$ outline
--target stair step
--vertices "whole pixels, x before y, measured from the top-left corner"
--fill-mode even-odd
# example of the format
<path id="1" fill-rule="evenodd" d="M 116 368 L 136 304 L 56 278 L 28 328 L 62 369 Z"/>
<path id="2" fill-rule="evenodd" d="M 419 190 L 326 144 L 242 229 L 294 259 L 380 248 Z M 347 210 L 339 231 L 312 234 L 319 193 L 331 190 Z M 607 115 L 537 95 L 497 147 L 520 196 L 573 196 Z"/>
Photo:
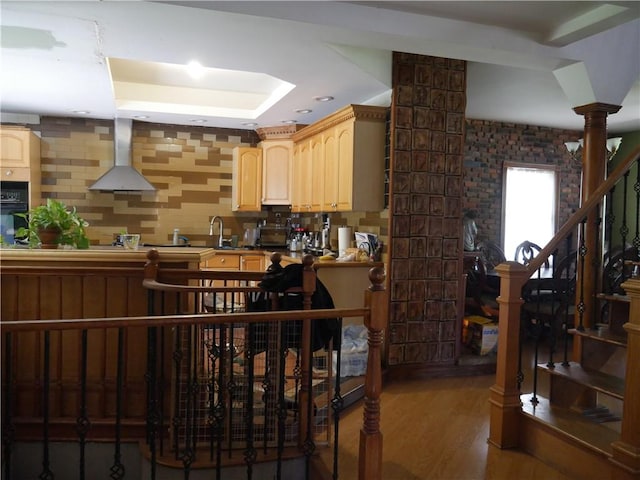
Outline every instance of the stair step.
<path id="1" fill-rule="evenodd" d="M 539 364 L 538 368 L 546 371 L 552 375 L 556 375 L 610 396 L 622 400 L 624 399 L 624 379 L 598 371 L 586 369 L 576 362 L 569 362 L 568 367 L 558 363 L 553 367 L 543 364 Z"/>
<path id="2" fill-rule="evenodd" d="M 599 423 L 610 422 L 616 422 L 622 420 L 619 416 L 612 413 L 608 407 L 600 405 L 596 407 L 582 410 L 581 413 L 584 417 L 593 422 Z"/>
<path id="3" fill-rule="evenodd" d="M 630 303 L 630 298 L 628 295 L 612 294 L 610 294 L 600 293 L 596 295 L 596 298 L 603 300 L 614 301 L 624 303 Z"/>
<path id="4" fill-rule="evenodd" d="M 555 406 L 550 403 L 549 399 L 538 395 L 538 402 L 536 406 L 530 401 L 531 394 L 521 395 L 523 413 L 529 416 L 536 421 L 544 424 L 555 431 L 560 436 L 565 436 L 587 448 L 608 456 L 612 455 L 611 443 L 618 440 L 620 436 L 618 432 L 600 423 L 594 422 L 574 410 Z"/>
<path id="5" fill-rule="evenodd" d="M 621 335 L 616 332 L 612 332 L 608 326 L 603 324 L 598 324 L 595 329 L 587 329 L 582 331 L 575 329 L 568 330 L 569 334 L 578 335 L 593 340 L 611 344 L 626 348 L 627 344 L 627 339 L 625 335 Z"/>
<path id="6" fill-rule="evenodd" d="M 623 325 L 628 322 L 629 318 L 630 302 L 630 297 L 626 295 L 616 294 L 607 294 L 601 293 L 595 296 L 606 308 L 606 313 L 602 312 L 606 315 L 606 324 L 608 324 L 610 331 L 619 335 L 626 335 Z"/>

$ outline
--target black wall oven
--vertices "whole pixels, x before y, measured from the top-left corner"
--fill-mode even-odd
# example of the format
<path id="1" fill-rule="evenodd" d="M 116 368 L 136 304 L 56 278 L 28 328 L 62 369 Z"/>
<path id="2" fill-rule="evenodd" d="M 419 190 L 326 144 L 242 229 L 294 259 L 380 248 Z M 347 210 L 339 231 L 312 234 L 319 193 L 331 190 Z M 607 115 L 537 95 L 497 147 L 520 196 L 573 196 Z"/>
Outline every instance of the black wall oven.
<path id="1" fill-rule="evenodd" d="M 27 212 L 29 208 L 28 201 L 28 192 L 29 186 L 27 182 L 0 181 L 0 233 L 5 244 L 9 244 L 20 243 L 20 239 L 16 239 L 15 233 L 19 227 L 26 226 L 26 220 L 14 214 Z"/>

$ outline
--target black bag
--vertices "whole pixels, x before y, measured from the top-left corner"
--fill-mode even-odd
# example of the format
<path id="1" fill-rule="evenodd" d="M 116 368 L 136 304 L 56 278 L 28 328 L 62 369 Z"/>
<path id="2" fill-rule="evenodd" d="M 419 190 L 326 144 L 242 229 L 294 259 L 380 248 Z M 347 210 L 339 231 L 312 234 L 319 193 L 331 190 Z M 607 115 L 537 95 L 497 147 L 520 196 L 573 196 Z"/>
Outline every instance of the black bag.
<path id="1" fill-rule="evenodd" d="M 289 289 L 301 287 L 304 267 L 302 264 L 291 264 L 284 267 L 277 265 L 270 266 L 259 285 L 264 291 L 282 293 L 281 304 L 283 310 L 303 310 L 303 295 L 299 293 L 286 293 Z M 312 324 L 312 347 L 314 352 L 322 348 L 327 349 L 331 340 L 333 340 L 333 349 L 338 351 L 341 338 L 341 319 L 337 318 L 317 319 Z M 316 278 L 316 287 L 311 299 L 311 309 L 334 309 L 335 305 L 329 292 L 323 283 Z M 293 332 L 287 336 L 286 345 L 290 347 L 299 347 L 302 327 L 302 321 L 297 320 L 293 322 Z M 268 295 L 266 302 L 261 300 L 266 312 L 269 308 Z M 261 303 L 256 303 L 250 308 L 259 308 Z"/>

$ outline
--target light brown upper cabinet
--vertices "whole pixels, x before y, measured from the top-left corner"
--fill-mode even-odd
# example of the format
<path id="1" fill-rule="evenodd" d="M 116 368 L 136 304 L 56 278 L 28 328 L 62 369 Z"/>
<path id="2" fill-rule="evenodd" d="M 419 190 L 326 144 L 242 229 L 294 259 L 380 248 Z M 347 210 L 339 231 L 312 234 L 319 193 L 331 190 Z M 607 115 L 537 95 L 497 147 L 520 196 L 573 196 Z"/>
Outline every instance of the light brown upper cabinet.
<path id="1" fill-rule="evenodd" d="M 293 205 L 309 205 L 309 209 L 297 211 L 325 212 L 338 211 L 381 211 L 384 206 L 384 163 L 387 108 L 357 105 L 349 105 L 322 120 L 300 130 L 292 136 L 298 152 L 303 142 L 309 142 L 310 153 L 307 161 L 311 164 L 310 192 L 302 191 L 296 186 L 293 191 Z M 298 161 L 294 161 L 294 179 L 299 177 L 298 169 L 306 168 L 300 155 Z M 312 195 L 308 201 L 295 196 L 300 194 Z"/>
<path id="2" fill-rule="evenodd" d="M 255 212 L 261 210 L 262 178 L 262 149 L 253 147 L 234 147 L 233 152 L 232 177 L 233 178 L 232 189 L 232 211 L 238 211 Z"/>
<path id="3" fill-rule="evenodd" d="M 259 145 L 262 149 L 262 188 L 261 203 L 264 205 L 291 205 L 292 201 L 291 196 L 293 168 L 292 170 L 293 156 L 293 140 L 264 140 Z"/>
<path id="4" fill-rule="evenodd" d="M 27 128 L 2 125 L 0 129 L 0 144 L 1 148 L 0 159 L 0 180 L 5 181 L 14 181 L 29 182 L 29 203 L 30 207 L 38 206 L 41 202 L 40 195 L 41 187 L 40 150 L 40 138 Z"/>
<path id="5" fill-rule="evenodd" d="M 292 204 L 292 212 L 304 213 L 310 211 L 311 207 L 311 148 L 310 139 L 294 144 L 293 167 Z"/>

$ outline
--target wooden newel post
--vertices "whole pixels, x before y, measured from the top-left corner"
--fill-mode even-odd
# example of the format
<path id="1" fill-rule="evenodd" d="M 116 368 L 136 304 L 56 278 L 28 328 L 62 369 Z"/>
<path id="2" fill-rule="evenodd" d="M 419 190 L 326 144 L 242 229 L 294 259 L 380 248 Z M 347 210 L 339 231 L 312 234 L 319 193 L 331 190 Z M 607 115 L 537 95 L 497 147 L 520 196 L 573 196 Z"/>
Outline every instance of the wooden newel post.
<path id="1" fill-rule="evenodd" d="M 360 432 L 358 480 L 380 480 L 382 476 L 382 433 L 380 429 L 380 398 L 382 386 L 382 353 L 383 331 L 388 315 L 388 304 L 384 285 L 385 275 L 383 267 L 376 267 L 369 270 L 370 287 L 365 293 L 365 307 L 370 308 L 370 314 L 365 316 L 364 323 L 368 330 L 368 356 L 365 380 L 365 387 L 363 425 Z"/>
<path id="2" fill-rule="evenodd" d="M 630 298 L 629 319 L 624 328 L 627 333 L 627 348 L 624 399 L 620 439 L 612 444 L 612 462 L 621 467 L 616 478 L 623 480 L 637 479 L 640 473 L 640 370 L 636 367 L 640 362 L 640 277 L 632 277 L 621 285 Z"/>
<path id="3" fill-rule="evenodd" d="M 522 288 L 530 274 L 525 267 L 517 262 L 506 262 L 495 267 L 500 277 L 500 295 L 497 300 L 499 304 L 499 322 L 498 345 L 495 383 L 490 390 L 490 424 L 489 443 L 501 448 L 512 448 L 518 446 L 519 430 L 519 421 L 521 409 L 520 391 L 518 383 L 518 363 L 520 344 L 520 312 L 523 301 L 521 297 Z"/>
<path id="4" fill-rule="evenodd" d="M 159 264 L 159 253 L 157 249 L 153 248 L 146 253 L 147 261 L 144 268 L 144 278 L 148 280 L 157 280 Z"/>

